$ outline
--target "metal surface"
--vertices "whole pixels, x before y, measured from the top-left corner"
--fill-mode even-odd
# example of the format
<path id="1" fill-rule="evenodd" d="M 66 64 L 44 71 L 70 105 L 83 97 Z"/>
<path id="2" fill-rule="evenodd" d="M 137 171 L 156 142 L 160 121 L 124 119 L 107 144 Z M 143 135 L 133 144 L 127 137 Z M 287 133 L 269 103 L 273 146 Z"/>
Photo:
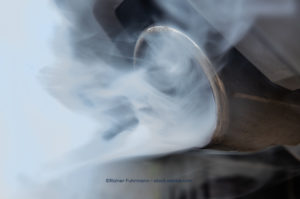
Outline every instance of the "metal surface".
<path id="1" fill-rule="evenodd" d="M 274 145 L 295 145 L 300 143 L 300 126 L 299 122 L 300 114 L 299 93 L 290 91 L 286 89 L 279 87 L 272 83 L 249 62 L 243 58 L 241 54 L 233 50 L 232 57 L 226 66 L 217 74 L 213 66 L 196 43 L 183 33 L 173 28 L 161 26 L 156 26 L 147 29 L 142 33 L 137 42 L 135 49 L 134 57 L 136 62 L 146 56 L 144 51 L 147 47 L 147 42 L 145 38 L 149 35 L 161 34 L 168 35 L 175 35 L 179 38 L 184 38 L 186 42 L 192 44 L 189 46 L 196 51 L 195 57 L 210 83 L 217 109 L 218 120 L 214 134 L 209 147 L 227 150 L 248 151 L 259 150 L 266 147 Z M 173 42 L 177 42 L 175 38 Z"/>

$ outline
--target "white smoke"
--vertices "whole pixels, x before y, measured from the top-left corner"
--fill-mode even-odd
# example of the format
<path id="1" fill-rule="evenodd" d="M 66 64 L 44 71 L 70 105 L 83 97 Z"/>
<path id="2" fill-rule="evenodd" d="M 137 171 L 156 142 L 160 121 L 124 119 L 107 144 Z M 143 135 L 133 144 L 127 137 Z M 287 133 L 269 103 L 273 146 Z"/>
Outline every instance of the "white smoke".
<path id="1" fill-rule="evenodd" d="M 96 197 L 88 187 L 93 181 L 94 170 L 81 173 L 86 176 L 78 183 L 65 184 L 66 173 L 81 172 L 78 168 L 82 168 L 129 157 L 139 157 L 169 153 L 195 147 L 203 147 L 210 142 L 217 120 L 217 112 L 212 93 L 207 79 L 197 64 L 190 64 L 194 54 L 189 45 L 179 39 L 167 36 L 163 37 L 148 38 L 150 48 L 139 67 L 133 67 L 133 62 L 123 61 L 123 56 L 116 44 L 106 34 L 93 15 L 94 0 L 86 1 L 74 0 L 72 1 L 62 1 L 58 3 L 65 17 L 65 21 L 57 29 L 57 35 L 55 45 L 57 52 L 57 62 L 54 66 L 43 70 L 40 77 L 52 95 L 70 109 L 86 115 L 98 123 L 98 130 L 93 138 L 82 147 L 68 154 L 62 154 L 63 169 L 55 167 L 54 171 L 45 174 L 46 177 L 29 183 L 27 189 L 34 192 L 34 196 L 30 194 L 27 198 L 61 198 L 66 199 L 75 197 L 88 199 Z M 287 14 L 293 11 L 293 1 L 279 1 L 275 4 L 268 1 L 244 1 L 240 0 L 216 1 L 209 0 L 195 1 L 168 0 L 157 2 L 161 8 L 186 26 L 184 30 L 176 27 L 192 37 L 203 50 L 211 32 L 215 31 L 197 20 L 197 15 L 210 19 L 213 27 L 222 33 L 226 41 L 218 46 L 220 53 L 224 53 L 245 35 L 257 17 L 264 14 L 270 16 Z M 183 9 L 189 3 L 195 12 Z M 59 183 L 48 181 L 57 178 Z M 128 37 L 128 43 L 133 41 Z"/>
<path id="2" fill-rule="evenodd" d="M 96 20 L 92 11 L 94 1 L 85 2 L 75 1 L 59 3 L 68 19 L 70 25 L 69 40 L 71 44 L 71 50 L 69 54 L 64 54 L 58 59 L 62 62 L 53 70 L 47 87 L 60 101 L 70 108 L 84 113 L 94 118 L 99 124 L 99 130 L 95 138 L 84 150 L 90 158 L 103 159 L 107 157 L 120 156 L 118 157 L 163 153 L 195 147 L 203 147 L 210 141 L 217 121 L 216 109 L 211 89 L 203 73 L 198 71 L 200 67 L 190 66 L 191 57 L 193 56 L 189 46 L 176 38 L 168 36 L 159 38 L 155 37 L 149 39 L 150 49 L 147 53 L 152 56 L 144 57 L 143 64 L 137 68 L 133 68 L 133 61 L 129 62 L 117 58 L 122 57 L 122 53 L 117 49 L 117 44 L 110 40 Z M 294 11 L 292 0 L 271 2 L 267 1 L 236 1 L 232 0 L 222 1 L 168 1 L 156 1 L 159 7 L 180 23 L 185 23 L 185 28 L 178 28 L 194 39 L 204 49 L 210 33 L 215 31 L 214 27 L 223 34 L 225 40 L 215 47 L 219 48 L 219 53 L 223 53 L 242 38 L 258 16 L 288 15 Z M 213 26 L 209 26 L 200 20 L 200 15 L 206 17 Z M 122 37 L 123 42 L 132 42 L 130 37 Z M 170 24 L 165 19 L 164 24 Z M 104 6 L 106 1 L 101 1 Z M 97 145 L 93 148 L 89 145 Z M 94 149 L 90 152 L 88 148 Z"/>

